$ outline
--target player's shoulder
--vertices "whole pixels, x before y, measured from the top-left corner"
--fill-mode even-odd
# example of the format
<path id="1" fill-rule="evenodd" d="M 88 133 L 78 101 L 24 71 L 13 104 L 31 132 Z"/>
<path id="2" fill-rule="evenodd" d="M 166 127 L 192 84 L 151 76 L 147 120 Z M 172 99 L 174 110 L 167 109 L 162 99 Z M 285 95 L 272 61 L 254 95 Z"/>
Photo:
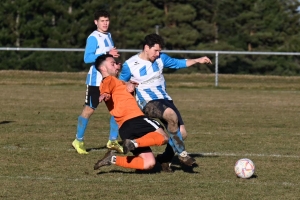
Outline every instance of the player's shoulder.
<path id="1" fill-rule="evenodd" d="M 172 58 L 170 56 L 165 53 L 163 53 L 161 52 L 158 58 L 163 59 Z"/>
<path id="2" fill-rule="evenodd" d="M 138 54 L 135 55 L 126 60 L 125 63 L 129 66 L 133 66 L 131 65 L 135 64 L 139 63 L 140 57 L 139 59 Z"/>
<path id="3" fill-rule="evenodd" d="M 88 37 L 94 36 L 95 38 L 99 32 L 95 30 L 96 31 L 94 31 L 91 33 L 90 34 Z"/>
<path id="4" fill-rule="evenodd" d="M 110 76 L 108 76 L 104 78 L 103 77 L 103 81 L 117 80 L 119 80 L 114 76 L 108 75 Z"/>
<path id="5" fill-rule="evenodd" d="M 98 38 L 102 38 L 103 37 L 104 38 L 108 36 L 111 37 L 111 33 L 110 32 L 104 33 L 99 32 L 99 31 L 96 30 L 92 32 L 88 37 L 92 37 L 91 36 Z"/>
<path id="6" fill-rule="evenodd" d="M 102 80 L 102 82 L 104 85 L 108 84 L 109 85 L 114 82 L 117 82 L 118 80 L 116 77 L 112 76 L 106 76 L 108 77 L 104 77 Z"/>

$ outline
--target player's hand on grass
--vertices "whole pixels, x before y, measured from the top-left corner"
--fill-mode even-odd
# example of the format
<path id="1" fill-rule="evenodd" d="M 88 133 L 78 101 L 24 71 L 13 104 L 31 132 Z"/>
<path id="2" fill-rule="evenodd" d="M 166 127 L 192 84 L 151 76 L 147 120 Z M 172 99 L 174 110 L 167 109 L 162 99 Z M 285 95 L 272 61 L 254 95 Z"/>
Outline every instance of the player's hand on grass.
<path id="1" fill-rule="evenodd" d="M 102 93 L 104 94 L 101 94 L 99 98 L 99 102 L 102 102 L 103 100 L 106 101 L 110 99 L 111 97 L 111 95 L 106 93 Z"/>

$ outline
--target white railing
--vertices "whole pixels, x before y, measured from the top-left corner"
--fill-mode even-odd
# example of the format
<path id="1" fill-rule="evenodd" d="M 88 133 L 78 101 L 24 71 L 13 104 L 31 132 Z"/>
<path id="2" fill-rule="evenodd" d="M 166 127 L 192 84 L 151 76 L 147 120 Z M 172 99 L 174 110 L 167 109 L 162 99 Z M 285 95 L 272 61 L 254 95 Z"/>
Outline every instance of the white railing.
<path id="1" fill-rule="evenodd" d="M 162 52 L 169 53 L 174 53 L 195 54 L 214 54 L 215 56 L 215 85 L 217 88 L 218 84 L 218 60 L 219 54 L 225 54 L 230 55 L 228 54 L 243 55 L 274 55 L 295 56 L 300 56 L 300 52 L 259 52 L 239 51 L 208 51 L 188 50 L 162 50 Z M 0 51 L 64 51 L 83 52 L 84 50 L 85 49 L 79 48 L 28 48 L 8 47 L 0 47 Z M 129 52 L 136 53 L 142 51 L 139 49 L 118 49 L 119 52 Z"/>

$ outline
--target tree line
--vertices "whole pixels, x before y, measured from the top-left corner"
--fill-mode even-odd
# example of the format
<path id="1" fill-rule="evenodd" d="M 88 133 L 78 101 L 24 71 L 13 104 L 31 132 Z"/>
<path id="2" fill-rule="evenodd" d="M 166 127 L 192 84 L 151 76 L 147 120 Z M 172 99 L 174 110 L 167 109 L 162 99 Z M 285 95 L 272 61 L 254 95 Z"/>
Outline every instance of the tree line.
<path id="1" fill-rule="evenodd" d="M 165 49 L 172 50 L 208 50 L 245 51 L 300 52 L 300 34 L 299 30 L 300 14 L 298 9 L 300 5 L 299 0 L 176 0 L 117 0 L 113 1 L 101 0 L 2 0 L 0 10 L 0 47 L 80 48 L 84 48 L 87 36 L 96 28 L 93 22 L 93 14 L 96 9 L 107 9 L 111 15 L 110 31 L 113 37 L 116 47 L 120 49 L 142 49 L 141 43 L 145 35 L 156 32 L 164 38 L 166 44 Z M 54 71 L 83 71 L 88 69 L 89 65 L 83 63 L 83 52 L 52 52 L 12 51 L 0 51 L 0 70 L 11 69 Z M 219 73 L 249 74 L 298 75 L 300 71 L 299 56 L 267 56 L 245 55 L 219 55 Z M 185 71 L 179 71 L 191 73 L 195 72 L 210 73 L 214 71 L 214 66 L 203 66 L 199 65 Z M 197 57 L 204 55 L 195 55 L 176 54 L 171 55 L 178 58 Z M 122 53 L 120 62 L 125 61 L 132 53 Z M 208 56 L 213 60 L 213 56 Z"/>

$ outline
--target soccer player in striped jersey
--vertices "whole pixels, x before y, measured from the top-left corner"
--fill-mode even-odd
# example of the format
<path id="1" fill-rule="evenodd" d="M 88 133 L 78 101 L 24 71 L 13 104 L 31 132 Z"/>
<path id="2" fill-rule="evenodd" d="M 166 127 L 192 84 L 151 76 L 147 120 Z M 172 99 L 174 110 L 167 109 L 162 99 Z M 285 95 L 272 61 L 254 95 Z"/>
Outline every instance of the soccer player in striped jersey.
<path id="1" fill-rule="evenodd" d="M 118 50 L 114 46 L 111 34 L 108 31 L 110 20 L 109 22 L 110 15 L 107 11 L 103 10 L 94 12 L 94 22 L 97 27 L 97 30 L 93 31 L 87 38 L 85 50 L 84 55 L 84 62 L 88 64 L 92 64 L 89 71 L 87 75 L 86 82 L 87 87 L 86 91 L 85 104 L 82 112 L 78 119 L 76 138 L 72 143 L 72 145 L 76 150 L 80 154 L 88 154 L 85 147 L 84 142 L 84 137 L 86 128 L 89 120 L 94 111 L 97 107 L 99 103 L 99 95 L 100 97 L 99 87 L 102 80 L 102 75 L 95 69 L 94 63 L 97 57 L 104 54 L 110 54 L 114 57 L 119 57 Z M 111 121 L 110 124 L 110 133 L 109 140 L 106 147 L 114 149 L 123 154 L 122 146 L 119 145 L 117 141 L 118 133 L 118 128 L 115 122 Z M 110 119 L 113 120 L 113 118 Z"/>
<path id="2" fill-rule="evenodd" d="M 163 130 L 161 125 L 155 120 L 147 118 L 138 106 L 134 96 L 132 94 L 134 88 L 131 83 L 126 83 L 120 80 L 116 77 L 120 68 L 116 63 L 112 55 L 101 55 L 96 60 L 96 66 L 103 76 L 102 82 L 100 86 L 100 96 L 99 101 L 104 100 L 107 107 L 110 113 L 115 119 L 119 128 L 119 134 L 123 141 L 124 155 L 130 151 L 135 155 L 133 156 L 116 156 L 113 151 L 109 150 L 94 166 L 95 170 L 103 166 L 114 164 L 121 167 L 144 170 L 153 168 L 156 162 L 154 156 L 150 147 L 155 145 L 159 146 L 168 142 L 168 135 Z"/>
<path id="3" fill-rule="evenodd" d="M 211 64 L 211 60 L 207 57 L 203 57 L 195 59 L 176 59 L 169 56 L 161 51 L 164 45 L 164 41 L 162 37 L 156 34 L 150 34 L 145 37 L 142 51 L 128 59 L 123 65 L 119 78 L 120 80 L 127 81 L 131 80 L 139 84 L 136 89 L 136 98 L 139 105 L 147 117 L 160 119 L 163 122 L 169 133 L 170 138 L 168 144 L 164 153 L 157 156 L 157 161 L 161 163 L 163 171 L 172 171 L 170 165 L 175 153 L 177 153 L 180 161 L 185 164 L 190 166 L 195 163 L 195 159 L 189 156 L 185 149 L 185 146 L 183 140 L 188 136 L 180 113 L 174 104 L 171 97 L 168 94 L 166 90 L 166 83 L 163 74 L 163 69 L 168 68 L 177 69 L 189 67 L 197 63 L 206 63 Z"/>

